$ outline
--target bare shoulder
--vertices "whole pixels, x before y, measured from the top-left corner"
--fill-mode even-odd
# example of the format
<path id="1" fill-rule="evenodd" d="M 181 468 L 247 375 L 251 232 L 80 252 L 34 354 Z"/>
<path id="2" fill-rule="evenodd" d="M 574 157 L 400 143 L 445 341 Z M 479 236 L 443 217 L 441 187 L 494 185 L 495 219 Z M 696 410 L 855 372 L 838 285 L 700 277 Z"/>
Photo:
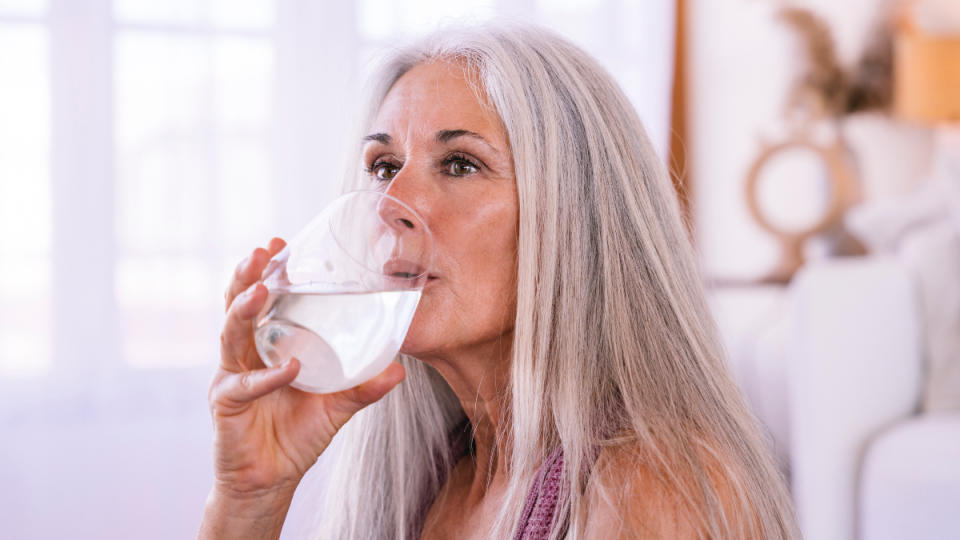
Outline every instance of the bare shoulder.
<path id="1" fill-rule="evenodd" d="M 696 477 L 675 469 L 667 471 L 643 452 L 635 442 L 605 448 L 600 454 L 591 474 L 585 495 L 588 511 L 585 535 L 587 539 L 700 539 L 709 537 L 702 524 L 701 512 L 704 505 L 685 497 L 668 478 L 668 474 L 674 474 L 677 481 L 685 483 L 698 491 L 702 490 Z M 738 508 L 735 490 L 730 486 L 734 479 L 729 467 L 710 452 L 697 452 L 707 474 L 700 479 L 712 485 L 721 510 L 729 521 L 744 514 Z"/>

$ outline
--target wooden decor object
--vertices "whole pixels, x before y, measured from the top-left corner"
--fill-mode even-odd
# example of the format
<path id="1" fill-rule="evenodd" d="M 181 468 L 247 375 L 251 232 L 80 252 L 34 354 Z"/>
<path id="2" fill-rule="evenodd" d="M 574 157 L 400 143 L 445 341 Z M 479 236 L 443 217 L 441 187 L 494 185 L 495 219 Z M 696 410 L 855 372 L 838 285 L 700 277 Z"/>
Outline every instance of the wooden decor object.
<path id="1" fill-rule="evenodd" d="M 783 284 L 787 283 L 804 262 L 803 247 L 806 240 L 815 235 L 821 234 L 841 225 L 844 212 L 860 198 L 859 185 L 855 174 L 847 160 L 843 146 L 838 143 L 832 146 L 823 146 L 801 138 L 776 144 L 768 148 L 759 155 L 750 168 L 746 178 L 745 193 L 749 212 L 759 226 L 776 237 L 781 246 L 781 259 L 774 270 L 759 282 Z M 826 211 L 815 224 L 801 230 L 783 230 L 770 221 L 758 203 L 758 194 L 762 171 L 771 159 L 779 153 L 798 149 L 811 151 L 821 158 L 828 173 L 829 189 L 829 199 Z"/>
<path id="2" fill-rule="evenodd" d="M 904 119 L 929 124 L 960 122 L 960 36 L 946 36 L 926 35 L 913 28 L 899 30 L 895 38 L 894 71 L 894 107 L 897 115 Z"/>

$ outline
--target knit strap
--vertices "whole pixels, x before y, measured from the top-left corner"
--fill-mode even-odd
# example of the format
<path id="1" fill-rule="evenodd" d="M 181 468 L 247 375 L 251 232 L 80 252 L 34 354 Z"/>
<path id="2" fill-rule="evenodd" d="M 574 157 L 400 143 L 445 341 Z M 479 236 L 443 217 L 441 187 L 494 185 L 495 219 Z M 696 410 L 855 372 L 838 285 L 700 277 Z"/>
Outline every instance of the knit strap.
<path id="1" fill-rule="evenodd" d="M 514 540 L 548 540 L 551 528 L 556 518 L 557 505 L 562 487 L 564 461 L 562 448 L 557 447 L 547 458 L 541 466 L 534 479 L 532 487 L 527 497 L 518 527 L 514 536 Z"/>

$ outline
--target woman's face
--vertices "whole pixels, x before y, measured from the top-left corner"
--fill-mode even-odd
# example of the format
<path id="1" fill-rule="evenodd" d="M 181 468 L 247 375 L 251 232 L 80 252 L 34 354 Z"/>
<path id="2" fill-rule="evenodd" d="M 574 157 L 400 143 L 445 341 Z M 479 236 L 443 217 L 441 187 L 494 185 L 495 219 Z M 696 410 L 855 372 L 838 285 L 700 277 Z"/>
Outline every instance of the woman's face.
<path id="1" fill-rule="evenodd" d="M 483 107 L 469 87 L 463 69 L 456 63 L 439 61 L 417 65 L 395 83 L 379 109 L 372 132 L 365 138 L 363 157 L 371 182 L 408 204 L 423 217 L 434 236 L 434 261 L 419 306 L 400 352 L 417 357 L 445 356 L 494 342 L 512 331 L 516 305 L 516 253 L 518 218 L 517 193 L 508 138 L 496 113 Z"/>

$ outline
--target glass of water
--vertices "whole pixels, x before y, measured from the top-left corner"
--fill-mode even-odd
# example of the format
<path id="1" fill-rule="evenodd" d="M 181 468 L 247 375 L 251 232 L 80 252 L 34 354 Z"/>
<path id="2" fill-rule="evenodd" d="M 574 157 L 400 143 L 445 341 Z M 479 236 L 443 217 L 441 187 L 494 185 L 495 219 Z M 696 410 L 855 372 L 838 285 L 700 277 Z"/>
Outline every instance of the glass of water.
<path id="1" fill-rule="evenodd" d="M 265 306 L 254 320 L 255 341 L 258 352 L 265 363 L 271 367 L 295 356 L 301 364 L 300 372 L 291 386 L 314 393 L 331 393 L 349 388 L 375 377 L 396 357 L 417 307 L 433 258 L 433 237 L 423 219 L 405 203 L 380 191 L 354 191 L 337 198 L 268 263 L 261 278 L 269 293 Z"/>

